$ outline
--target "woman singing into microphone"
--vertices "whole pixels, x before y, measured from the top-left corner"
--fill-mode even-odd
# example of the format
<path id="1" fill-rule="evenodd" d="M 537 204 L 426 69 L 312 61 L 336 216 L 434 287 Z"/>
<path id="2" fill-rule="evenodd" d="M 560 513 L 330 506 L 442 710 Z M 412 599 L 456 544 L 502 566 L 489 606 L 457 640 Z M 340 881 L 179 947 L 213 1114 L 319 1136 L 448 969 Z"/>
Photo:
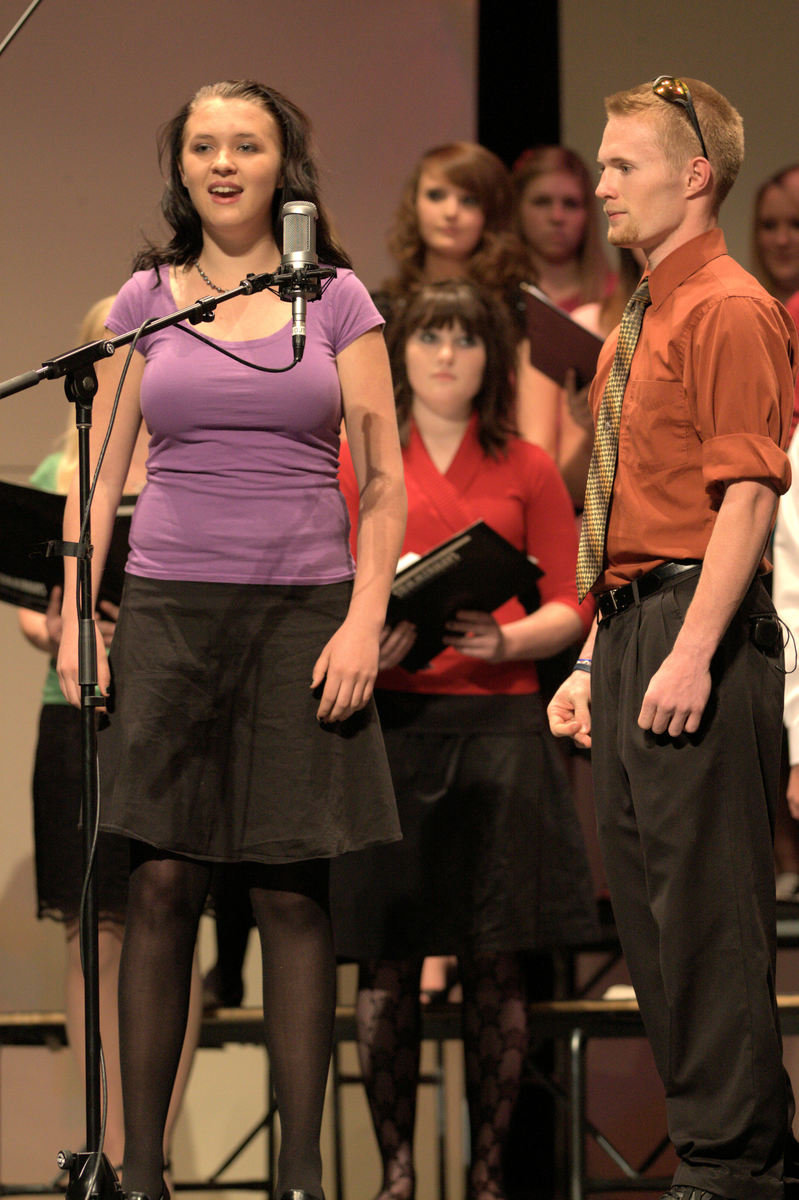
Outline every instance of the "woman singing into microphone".
<path id="1" fill-rule="evenodd" d="M 133 355 L 94 504 L 95 587 L 101 574 L 112 521 L 141 420 L 151 432 L 146 482 L 134 516 L 126 585 L 112 650 L 110 682 L 99 637 L 100 688 L 111 696 L 111 728 L 100 736 L 101 769 L 113 746 L 114 778 L 103 780 L 102 826 L 130 838 L 132 869 L 120 988 L 121 1047 L 126 1134 L 123 1185 L 128 1196 L 162 1197 L 162 1128 L 183 1036 L 193 947 L 213 863 L 237 863 L 248 884 L 262 944 L 265 1031 L 282 1130 L 277 1195 L 321 1197 L 319 1132 L 331 1041 L 335 975 L 328 902 L 329 860 L 345 851 L 398 838 L 397 816 L 372 696 L 387 599 L 403 531 L 406 504 L 390 377 L 378 313 L 333 238 L 319 197 L 306 117 L 279 93 L 252 81 L 227 81 L 202 88 L 166 127 L 161 147 L 168 171 L 162 207 L 173 234 L 168 244 L 144 249 L 107 320 L 112 335 L 236 285 L 246 274 L 272 272 L 279 266 L 280 216 L 284 202 L 301 198 L 317 205 L 320 260 L 339 269 L 320 301 L 308 305 L 304 360 L 286 375 L 263 374 L 216 352 L 220 347 L 262 367 L 281 368 L 292 362 L 290 313 L 270 291 L 228 301 L 218 308 L 209 347 L 175 327 L 144 337 Z M 357 570 L 349 554 L 347 511 L 337 483 L 339 425 L 344 413 L 360 491 Z M 67 699 L 78 704 L 76 612 L 66 603 L 58 673 Z M 101 440 L 122 366 L 116 359 L 100 364 L 94 426 Z M 77 536 L 77 495 L 67 501 L 66 536 Z M 74 596 L 74 570 L 68 567 L 65 596 Z"/>

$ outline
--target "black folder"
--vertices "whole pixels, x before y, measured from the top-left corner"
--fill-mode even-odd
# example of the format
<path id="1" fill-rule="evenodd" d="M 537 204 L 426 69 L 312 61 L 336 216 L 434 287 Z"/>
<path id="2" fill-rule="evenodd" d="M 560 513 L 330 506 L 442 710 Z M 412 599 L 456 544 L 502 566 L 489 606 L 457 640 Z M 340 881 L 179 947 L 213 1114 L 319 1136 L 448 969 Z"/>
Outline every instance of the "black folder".
<path id="1" fill-rule="evenodd" d="M 49 593 L 55 585 L 63 586 L 63 561 L 61 557 L 47 556 L 47 542 L 61 539 L 65 496 L 0 480 L 0 600 L 42 612 L 46 611 Z M 136 497 L 124 498 L 116 519 L 98 600 L 106 599 L 118 605 L 121 596 L 125 565 L 128 554 L 128 539 L 131 518 Z"/>
<path id="2" fill-rule="evenodd" d="M 538 565 L 484 522 L 478 521 L 429 551 L 417 561 L 397 573 L 389 602 L 387 620 L 392 625 L 406 619 L 417 627 L 417 639 L 401 665 L 412 672 L 426 665 L 444 649 L 445 624 L 460 608 L 491 612 L 516 595 L 528 611 L 533 611 L 539 604 L 537 581 L 543 573 Z"/>
<path id="3" fill-rule="evenodd" d="M 577 387 L 581 388 L 591 382 L 596 371 L 596 364 L 603 340 L 580 324 L 556 305 L 539 289 L 531 284 L 524 283 L 520 285 L 524 295 L 526 310 L 525 324 L 530 346 L 530 358 L 532 365 L 552 379 L 560 386 L 564 386 L 566 372 L 572 367 L 577 373 Z"/>

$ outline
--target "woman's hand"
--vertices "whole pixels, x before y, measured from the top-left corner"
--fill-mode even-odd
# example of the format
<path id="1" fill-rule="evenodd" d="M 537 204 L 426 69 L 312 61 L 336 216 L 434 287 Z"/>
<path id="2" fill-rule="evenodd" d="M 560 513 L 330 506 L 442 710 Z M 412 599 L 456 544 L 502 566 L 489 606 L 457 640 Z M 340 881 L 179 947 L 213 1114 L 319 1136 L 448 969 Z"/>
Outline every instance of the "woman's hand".
<path id="1" fill-rule="evenodd" d="M 569 414 L 574 422 L 582 429 L 593 434 L 594 428 L 593 417 L 588 402 L 590 384 L 578 389 L 577 384 L 577 375 L 574 369 L 570 368 L 565 375 L 564 388 Z"/>
<path id="2" fill-rule="evenodd" d="M 79 680 L 78 629 L 77 615 L 73 613 L 65 616 L 62 611 L 62 632 L 57 661 L 57 670 L 62 692 L 69 703 L 79 708 L 81 703 L 81 689 Z M 104 638 L 97 620 L 94 620 L 94 627 L 96 640 L 97 682 L 100 692 L 105 696 L 109 695 L 110 683 L 110 672 Z"/>
<path id="3" fill-rule="evenodd" d="M 446 623 L 445 644 L 452 647 L 465 656 L 493 663 L 504 661 L 506 657 L 505 639 L 501 628 L 491 613 L 468 610 L 462 610 L 456 613 L 456 617 Z"/>
<path id="4" fill-rule="evenodd" d="M 386 625 L 380 635 L 379 664 L 380 670 L 393 668 L 401 663 L 415 642 L 417 635 L 416 627 L 408 621 L 401 621 L 394 627 Z"/>
<path id="5" fill-rule="evenodd" d="M 45 612 L 19 607 L 18 612 L 19 625 L 24 636 L 33 646 L 47 654 L 52 660 L 56 657 L 61 638 L 61 621 L 62 587 L 56 586 L 50 592 Z"/>
<path id="6" fill-rule="evenodd" d="M 379 634 L 366 631 L 361 624 L 348 617 L 324 647 L 313 668 L 311 686 L 312 690 L 322 686 L 321 700 L 316 714 L 319 721 L 326 722 L 343 721 L 368 703 L 372 696 L 378 669 L 379 651 Z"/>
<path id="7" fill-rule="evenodd" d="M 107 600 L 101 600 L 97 608 L 97 619 L 98 627 L 103 639 L 106 650 L 110 648 L 119 614 L 119 606 Z"/>

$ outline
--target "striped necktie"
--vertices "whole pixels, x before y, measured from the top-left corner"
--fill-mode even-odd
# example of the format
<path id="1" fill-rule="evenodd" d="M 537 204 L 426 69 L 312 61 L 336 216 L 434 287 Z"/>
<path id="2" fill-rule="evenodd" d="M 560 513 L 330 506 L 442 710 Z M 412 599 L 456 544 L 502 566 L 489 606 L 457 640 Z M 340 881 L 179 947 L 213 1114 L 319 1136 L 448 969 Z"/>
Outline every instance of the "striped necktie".
<path id="1" fill-rule="evenodd" d="M 622 318 L 615 355 L 598 413 L 594 443 L 588 475 L 577 562 L 577 591 L 581 601 L 590 590 L 603 568 L 607 520 L 616 469 L 622 402 L 645 311 L 650 302 L 649 283 L 647 277 L 640 284 L 626 305 Z"/>

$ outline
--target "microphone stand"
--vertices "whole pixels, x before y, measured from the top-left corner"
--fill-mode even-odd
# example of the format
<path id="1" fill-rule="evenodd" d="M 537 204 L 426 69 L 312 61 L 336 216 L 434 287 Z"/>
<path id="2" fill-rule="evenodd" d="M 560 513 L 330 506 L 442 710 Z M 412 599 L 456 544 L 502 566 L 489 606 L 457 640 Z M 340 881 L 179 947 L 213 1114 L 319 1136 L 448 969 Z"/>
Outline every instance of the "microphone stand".
<path id="1" fill-rule="evenodd" d="M 79 543 L 53 542 L 47 552 L 78 558 L 79 672 L 81 724 L 81 780 L 84 868 L 87 874 L 80 931 L 84 980 L 86 1152 L 60 1151 L 57 1157 L 58 1166 L 70 1173 L 66 1193 L 68 1200 L 88 1200 L 92 1197 L 121 1200 L 122 1188 L 111 1165 L 101 1152 L 101 1121 L 97 888 L 92 851 L 98 812 L 98 797 L 96 708 L 104 705 L 104 698 L 96 694 L 97 660 L 91 573 L 92 553 L 89 506 L 91 481 L 89 443 L 93 398 L 97 390 L 95 363 L 135 340 L 140 330 L 133 330 L 108 340 L 95 341 L 43 362 L 38 368 L 0 383 L 0 399 L 52 379 L 63 378 L 67 399 L 74 404 L 78 434 L 81 535 Z M 208 296 L 183 309 L 147 323 L 144 335 L 188 320 L 192 325 L 213 321 L 217 305 L 230 299 L 291 283 L 283 267 L 278 272 L 248 276 L 239 286 L 216 296 Z"/>

